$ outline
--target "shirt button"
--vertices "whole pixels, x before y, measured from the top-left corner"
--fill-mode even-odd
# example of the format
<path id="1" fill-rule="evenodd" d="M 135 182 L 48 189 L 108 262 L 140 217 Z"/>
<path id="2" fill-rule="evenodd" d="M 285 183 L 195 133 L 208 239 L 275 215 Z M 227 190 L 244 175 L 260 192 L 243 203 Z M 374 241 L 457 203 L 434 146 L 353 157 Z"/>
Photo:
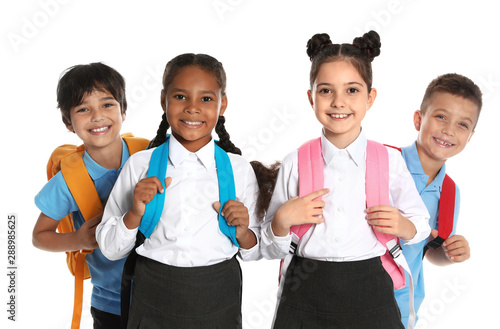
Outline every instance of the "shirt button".
<path id="1" fill-rule="evenodd" d="M 338 177 L 338 181 L 341 182 L 344 180 L 343 176 L 339 176 L 341 177 Z"/>
<path id="2" fill-rule="evenodd" d="M 343 207 L 338 207 L 337 210 L 339 212 L 343 212 L 344 211 Z"/>

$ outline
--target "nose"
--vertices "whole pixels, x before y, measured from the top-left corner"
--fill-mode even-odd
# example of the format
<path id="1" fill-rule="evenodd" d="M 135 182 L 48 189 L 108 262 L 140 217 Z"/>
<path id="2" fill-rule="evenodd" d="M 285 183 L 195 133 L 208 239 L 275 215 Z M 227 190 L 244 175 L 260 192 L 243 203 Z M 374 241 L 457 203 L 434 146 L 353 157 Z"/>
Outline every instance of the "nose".
<path id="1" fill-rule="evenodd" d="M 201 105 L 199 100 L 192 100 L 186 105 L 185 112 L 186 112 L 190 114 L 199 114 L 201 111 Z"/>
<path id="2" fill-rule="evenodd" d="M 448 136 L 453 136 L 454 134 L 454 125 L 451 123 L 447 123 L 443 125 L 442 129 L 442 133 Z"/>
<path id="3" fill-rule="evenodd" d="M 332 101 L 331 106 L 335 108 L 344 108 L 345 106 L 345 101 L 343 96 L 338 94 L 335 94 L 331 97 L 333 98 Z"/>
<path id="4" fill-rule="evenodd" d="M 92 109 L 92 119 L 91 117 L 92 122 L 97 122 L 102 121 L 104 117 L 103 114 L 103 110 L 98 107 Z"/>

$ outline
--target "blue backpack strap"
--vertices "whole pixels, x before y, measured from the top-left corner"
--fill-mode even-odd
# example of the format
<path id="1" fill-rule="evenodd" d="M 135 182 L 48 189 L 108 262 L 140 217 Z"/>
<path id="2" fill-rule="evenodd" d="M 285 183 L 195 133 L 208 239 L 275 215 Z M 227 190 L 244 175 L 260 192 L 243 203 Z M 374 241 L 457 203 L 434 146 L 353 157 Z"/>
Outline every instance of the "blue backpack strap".
<path id="1" fill-rule="evenodd" d="M 222 209 L 227 201 L 236 199 L 234 177 L 229 157 L 225 151 L 215 144 L 215 157 L 217 169 L 219 192 L 219 197 L 221 205 L 218 217 L 219 227 L 222 233 L 229 237 L 232 242 L 239 248 L 239 245 L 236 239 L 236 226 L 229 226 L 224 218 L 221 214 Z M 146 205 L 146 209 L 138 229 L 144 234 L 145 238 L 149 238 L 157 224 L 161 216 L 165 201 L 165 192 L 163 193 L 157 193 L 155 197 Z M 165 181 L 168 161 L 169 149 L 169 137 L 166 141 L 155 149 L 152 154 L 148 171 L 148 177 L 157 176 L 165 190 Z"/>
<path id="2" fill-rule="evenodd" d="M 234 178 L 232 167 L 228 154 L 215 143 L 215 158 L 217 170 L 220 203 L 221 205 L 218 216 L 219 228 L 224 235 L 228 236 L 235 246 L 239 247 L 236 237 L 236 227 L 228 225 L 226 220 L 221 214 L 223 207 L 228 200 L 235 200 L 236 196 Z"/>
<path id="3" fill-rule="evenodd" d="M 165 192 L 163 193 L 157 193 L 155 197 L 146 205 L 146 209 L 141 221 L 139 228 L 146 238 L 149 238 L 157 224 L 163 210 L 165 199 Z M 167 136 L 167 140 L 153 151 L 150 161 L 148 172 L 148 177 L 158 177 L 165 191 L 165 181 L 168 161 L 169 149 L 169 139 Z"/>

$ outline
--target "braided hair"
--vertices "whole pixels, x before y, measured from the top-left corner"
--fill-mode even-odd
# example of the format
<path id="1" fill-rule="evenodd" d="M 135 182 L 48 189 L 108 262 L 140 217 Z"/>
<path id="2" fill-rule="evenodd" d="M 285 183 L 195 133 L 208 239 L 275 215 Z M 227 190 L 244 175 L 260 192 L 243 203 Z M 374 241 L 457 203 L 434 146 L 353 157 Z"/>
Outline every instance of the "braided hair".
<path id="1" fill-rule="evenodd" d="M 332 62 L 338 60 L 343 60 L 352 64 L 356 69 L 367 85 L 369 93 L 371 91 L 372 81 L 372 70 L 371 63 L 375 57 L 379 56 L 381 46 L 380 37 L 376 31 L 370 31 L 362 36 L 354 39 L 352 44 L 333 44 L 328 34 L 324 33 L 320 34 L 316 34 L 308 41 L 306 52 L 312 63 L 310 73 L 310 84 L 312 88 L 320 67 L 323 63 Z"/>

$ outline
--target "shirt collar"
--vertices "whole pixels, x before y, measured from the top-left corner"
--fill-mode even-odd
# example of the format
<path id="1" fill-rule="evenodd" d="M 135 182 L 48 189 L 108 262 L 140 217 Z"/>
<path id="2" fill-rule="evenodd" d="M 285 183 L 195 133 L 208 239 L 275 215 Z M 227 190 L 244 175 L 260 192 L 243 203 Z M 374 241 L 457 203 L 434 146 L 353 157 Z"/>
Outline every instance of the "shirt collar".
<path id="1" fill-rule="evenodd" d="M 215 156 L 214 158 L 215 148 L 214 141 L 213 139 L 199 150 L 193 153 L 189 151 L 172 135 L 170 135 L 169 142 L 169 158 L 173 166 L 176 167 L 180 165 L 184 160 L 194 154 L 201 163 L 207 169 L 215 165 Z"/>
<path id="2" fill-rule="evenodd" d="M 94 181 L 101 178 L 106 174 L 111 171 L 117 171 L 118 170 L 113 169 L 108 169 L 103 167 L 96 162 L 91 158 L 86 149 L 82 157 L 86 168 L 90 176 Z M 130 156 L 128 148 L 124 140 L 121 138 L 122 144 L 122 157 L 120 167 L 118 171 L 119 172 L 129 157 Z"/>
<path id="3" fill-rule="evenodd" d="M 352 159 L 354 163 L 358 166 L 364 162 L 365 160 L 367 142 L 366 137 L 363 131 L 361 131 L 358 137 L 349 145 L 344 149 L 339 149 L 330 142 L 326 137 L 322 130 L 321 140 L 323 155 L 326 166 L 328 166 L 336 155 L 346 152 L 348 156 Z"/>
<path id="4" fill-rule="evenodd" d="M 413 175 L 418 175 L 426 177 L 425 184 L 430 176 L 426 175 L 421 164 L 417 149 L 416 142 L 415 142 L 409 146 L 402 148 L 402 153 L 409 171 Z M 429 185 L 433 185 L 441 190 L 442 185 L 446 172 L 446 168 L 445 163 L 438 173 L 435 178 Z"/>

